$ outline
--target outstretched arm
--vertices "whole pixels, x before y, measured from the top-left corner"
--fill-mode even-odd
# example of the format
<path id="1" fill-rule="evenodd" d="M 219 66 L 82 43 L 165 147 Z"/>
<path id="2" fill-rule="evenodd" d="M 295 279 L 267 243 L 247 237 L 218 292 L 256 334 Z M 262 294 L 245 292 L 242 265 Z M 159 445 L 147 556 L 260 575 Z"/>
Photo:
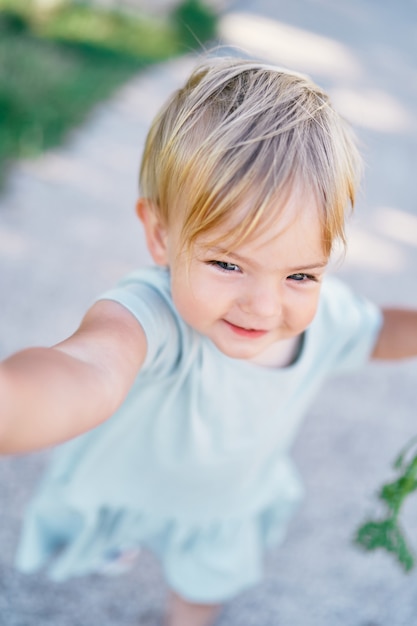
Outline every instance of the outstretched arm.
<path id="1" fill-rule="evenodd" d="M 417 310 L 408 309 L 402 309 L 388 308 L 383 310 L 383 322 L 377 342 L 372 355 L 373 359 L 399 359 L 411 357 L 417 357 Z"/>
<path id="2" fill-rule="evenodd" d="M 86 315 L 78 330 L 71 337 L 51 348 L 31 348 L 17 353 L 0 363 L 0 453 L 5 454 L 23 452 L 40 448 L 64 441 L 91 429 L 111 416 L 123 401 L 146 356 L 146 340 L 143 330 L 134 317 L 120 305 L 114 302 L 103 300 L 95 304 Z"/>

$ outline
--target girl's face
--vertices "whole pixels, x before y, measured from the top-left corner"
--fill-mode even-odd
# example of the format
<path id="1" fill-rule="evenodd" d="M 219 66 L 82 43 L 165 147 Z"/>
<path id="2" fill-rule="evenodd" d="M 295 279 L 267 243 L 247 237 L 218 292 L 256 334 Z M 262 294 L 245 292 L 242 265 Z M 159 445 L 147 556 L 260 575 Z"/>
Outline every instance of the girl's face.
<path id="1" fill-rule="evenodd" d="M 258 359 L 277 342 L 300 336 L 313 319 L 317 308 L 322 279 L 328 260 L 322 245 L 322 229 L 319 218 L 319 208 L 313 196 L 299 193 L 291 194 L 279 220 L 258 236 L 228 252 L 219 247 L 209 247 L 202 237 L 193 247 L 190 261 L 184 254 L 178 254 L 178 234 L 169 231 L 166 236 L 166 259 L 171 271 L 173 299 L 179 313 L 188 324 L 211 340 L 219 350 L 229 357 L 243 359 Z M 211 238 L 221 232 L 210 233 Z"/>

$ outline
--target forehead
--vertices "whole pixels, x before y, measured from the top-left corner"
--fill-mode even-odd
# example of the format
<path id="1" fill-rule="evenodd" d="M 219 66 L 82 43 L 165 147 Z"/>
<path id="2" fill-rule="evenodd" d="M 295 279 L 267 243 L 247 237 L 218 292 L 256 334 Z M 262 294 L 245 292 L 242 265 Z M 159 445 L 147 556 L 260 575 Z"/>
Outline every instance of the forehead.
<path id="1" fill-rule="evenodd" d="M 251 215 L 251 202 L 246 202 L 241 205 L 225 220 L 219 225 L 198 237 L 195 243 L 199 248 L 214 249 L 241 254 L 250 253 L 261 253 L 264 249 L 278 245 L 282 248 L 285 241 L 298 248 L 307 250 L 311 248 L 324 257 L 328 256 L 324 243 L 323 230 L 323 211 L 314 193 L 296 186 L 292 189 L 278 194 L 269 201 L 260 214 Z"/>

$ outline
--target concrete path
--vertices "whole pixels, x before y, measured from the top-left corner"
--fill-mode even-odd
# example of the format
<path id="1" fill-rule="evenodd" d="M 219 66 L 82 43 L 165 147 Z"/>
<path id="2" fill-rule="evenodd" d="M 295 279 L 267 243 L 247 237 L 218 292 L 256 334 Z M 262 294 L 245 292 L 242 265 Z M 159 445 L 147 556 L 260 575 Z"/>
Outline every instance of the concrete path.
<path id="1" fill-rule="evenodd" d="M 329 381 L 310 411 L 294 452 L 307 486 L 307 496 L 284 545 L 269 557 L 264 584 L 231 602 L 218 622 L 220 626 L 409 626 L 417 624 L 417 571 L 405 576 L 385 554 L 365 555 L 352 547 L 351 536 L 365 515 L 374 510 L 371 496 L 379 484 L 390 476 L 389 465 L 401 446 L 417 431 L 417 363 L 373 364 L 359 375 Z M 161 66 L 134 79 L 111 100 L 98 107 L 86 124 L 71 135 L 66 145 L 33 162 L 20 162 L 12 169 L 6 189 L 0 199 L 0 357 L 29 344 L 51 343 L 73 330 L 92 299 L 130 269 L 147 262 L 142 235 L 132 209 L 137 192 L 137 170 L 145 133 L 156 109 L 189 72 L 194 60 L 182 59 Z M 381 303 L 398 303 L 417 306 L 417 215 L 416 192 L 417 152 L 417 11 L 416 2 L 300 0 L 241 1 L 230 6 L 222 22 L 222 40 L 278 63 L 308 72 L 330 91 L 339 109 L 355 124 L 366 160 L 366 179 L 351 230 L 351 247 L 341 273 L 359 290 Z M 110 580 L 92 577 L 55 586 L 41 576 L 21 576 L 11 568 L 23 509 L 48 459 L 48 452 L 0 460 L 0 626 L 156 626 L 165 590 L 156 562 L 146 554 L 138 570 L 124 577 Z M 417 551 L 417 496 L 407 508 L 404 524 Z"/>

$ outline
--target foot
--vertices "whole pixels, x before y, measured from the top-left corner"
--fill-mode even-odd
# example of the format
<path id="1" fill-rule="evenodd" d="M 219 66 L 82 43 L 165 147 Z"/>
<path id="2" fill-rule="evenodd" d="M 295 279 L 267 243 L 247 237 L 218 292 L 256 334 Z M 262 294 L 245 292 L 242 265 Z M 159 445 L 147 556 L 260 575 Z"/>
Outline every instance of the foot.
<path id="1" fill-rule="evenodd" d="M 189 602 L 177 594 L 173 592 L 171 594 L 166 621 L 166 626 L 212 626 L 218 615 L 221 608 L 221 604 L 201 604 Z"/>

